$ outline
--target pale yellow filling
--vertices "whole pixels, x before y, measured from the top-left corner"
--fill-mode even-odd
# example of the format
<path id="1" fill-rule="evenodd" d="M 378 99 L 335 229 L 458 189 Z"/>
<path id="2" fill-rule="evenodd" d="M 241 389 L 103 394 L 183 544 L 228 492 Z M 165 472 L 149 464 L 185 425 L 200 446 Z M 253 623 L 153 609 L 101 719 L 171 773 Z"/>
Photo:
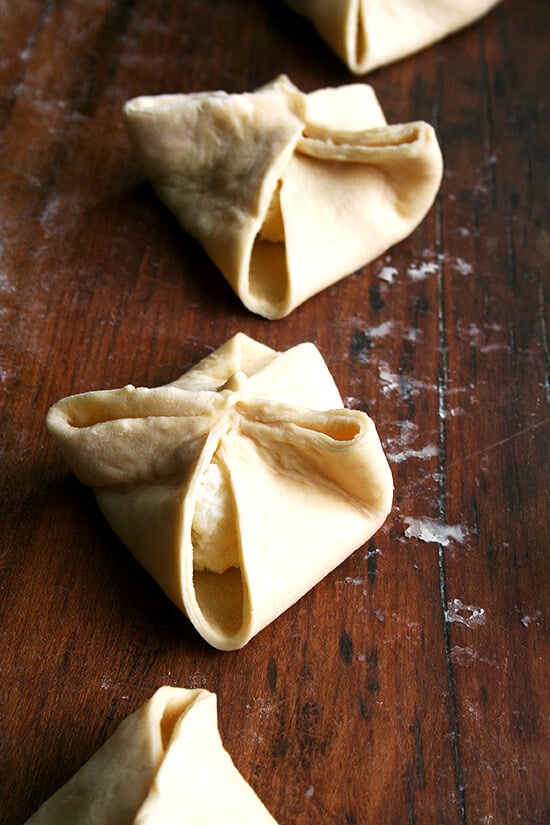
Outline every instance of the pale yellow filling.
<path id="1" fill-rule="evenodd" d="M 233 503 L 227 470 L 215 455 L 201 479 L 192 527 L 193 563 L 194 569 L 222 573 L 231 567 L 240 567 Z"/>

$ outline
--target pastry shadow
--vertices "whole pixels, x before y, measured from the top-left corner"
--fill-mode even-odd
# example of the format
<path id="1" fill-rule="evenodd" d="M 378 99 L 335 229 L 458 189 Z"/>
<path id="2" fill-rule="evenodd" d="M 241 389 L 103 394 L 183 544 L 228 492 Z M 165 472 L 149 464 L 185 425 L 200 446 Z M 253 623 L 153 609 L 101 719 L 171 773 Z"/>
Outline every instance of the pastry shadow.
<path id="1" fill-rule="evenodd" d="M 6 516 L 16 524 L 13 539 L 6 535 L 8 550 L 5 560 L 4 578 L 17 580 L 21 599 L 28 603 L 30 613 L 45 611 L 41 619 L 48 636 L 55 640 L 57 632 L 74 653 L 80 649 L 86 654 L 86 635 L 92 634 L 94 653 L 109 662 L 113 647 L 118 639 L 130 639 L 124 654 L 130 658 L 133 649 L 145 649 L 149 657 L 168 649 L 181 654 L 203 654 L 212 650 L 195 630 L 187 618 L 125 547 L 102 516 L 91 490 L 80 483 L 58 457 L 48 461 L 18 465 L 11 473 L 13 488 L 21 490 L 21 495 L 4 501 Z M 54 648 L 54 658 L 60 652 Z M 13 553 L 8 549 L 13 542 Z M 45 665 L 47 671 L 53 662 Z"/>
<path id="2" fill-rule="evenodd" d="M 357 77 L 350 72 L 346 66 L 324 42 L 311 22 L 304 16 L 294 11 L 279 0 L 264 0 L 265 14 L 269 22 L 270 36 L 273 46 L 278 45 L 280 71 L 284 71 L 292 80 L 294 76 L 307 79 L 306 83 L 302 82 L 304 90 L 308 91 L 328 85 L 334 86 L 357 81 Z M 271 80 L 277 72 L 273 71 L 273 55 L 270 55 L 270 66 L 256 85 Z"/>
<path id="3" fill-rule="evenodd" d="M 75 496 L 77 509 L 84 515 L 90 535 L 91 551 L 82 572 L 82 586 L 90 588 L 97 593 L 96 610 L 104 615 L 105 633 L 111 638 L 130 639 L 125 664 L 129 674 L 141 668 L 138 659 L 142 650 L 148 659 L 162 658 L 167 651 L 180 655 L 204 655 L 214 651 L 199 635 L 183 612 L 172 602 L 155 580 L 141 565 L 121 541 L 101 514 L 92 491 L 70 476 L 77 490 Z M 130 660 L 133 655 L 136 660 L 133 665 Z"/>
<path id="4" fill-rule="evenodd" d="M 102 200 L 94 209 L 103 227 L 117 227 L 116 246 L 110 249 L 104 244 L 106 256 L 116 255 L 121 278 L 126 278 L 128 286 L 139 291 L 141 286 L 146 287 L 153 301 L 166 299 L 185 306 L 186 311 L 194 308 L 201 313 L 207 313 L 212 320 L 224 319 L 229 315 L 240 321 L 251 316 L 198 241 L 185 230 L 170 211 L 157 196 L 149 181 L 139 180 Z M 121 246 L 126 255 L 120 256 Z"/>

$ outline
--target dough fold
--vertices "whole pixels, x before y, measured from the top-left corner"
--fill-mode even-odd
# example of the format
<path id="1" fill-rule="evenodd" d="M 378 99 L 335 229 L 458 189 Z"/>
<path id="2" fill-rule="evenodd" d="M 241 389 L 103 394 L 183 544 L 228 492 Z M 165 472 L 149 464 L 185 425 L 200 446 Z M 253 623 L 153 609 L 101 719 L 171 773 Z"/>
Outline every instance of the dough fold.
<path id="1" fill-rule="evenodd" d="M 380 527 L 392 506 L 392 476 L 372 420 L 364 412 L 346 409 L 326 365 L 316 347 L 306 342 L 280 353 L 239 333 L 172 384 L 152 389 L 129 386 L 115 390 L 91 392 L 62 399 L 49 410 L 46 424 L 79 480 L 93 487 L 100 509 L 123 542 L 187 616 L 204 639 L 219 649 L 238 649 L 331 571 Z"/>
<path id="2" fill-rule="evenodd" d="M 269 319 L 282 318 L 310 297 L 374 259 L 413 231 L 432 205 L 442 176 L 442 158 L 433 128 L 424 122 L 388 126 L 371 87 L 359 84 L 318 90 L 306 96 L 285 77 L 281 76 L 255 92 L 231 95 L 221 92 L 140 97 L 125 103 L 124 118 L 130 140 L 144 171 L 159 195 L 187 231 L 197 238 L 248 309 Z"/>
<path id="3" fill-rule="evenodd" d="M 203 689 L 192 690 L 166 686 L 159 688 L 146 704 L 124 720 L 110 738 L 72 778 L 36 811 L 25 825 L 181 825 L 184 821 L 196 825 L 217 825 L 224 823 L 239 825 L 277 825 L 275 820 L 236 768 L 221 741 L 217 725 L 217 703 L 215 694 Z"/>
<path id="4" fill-rule="evenodd" d="M 497 4 L 498 0 L 283 0 L 290 8 L 308 18 L 331 48 L 347 65 L 353 73 L 362 74 L 417 52 L 480 18 Z"/>

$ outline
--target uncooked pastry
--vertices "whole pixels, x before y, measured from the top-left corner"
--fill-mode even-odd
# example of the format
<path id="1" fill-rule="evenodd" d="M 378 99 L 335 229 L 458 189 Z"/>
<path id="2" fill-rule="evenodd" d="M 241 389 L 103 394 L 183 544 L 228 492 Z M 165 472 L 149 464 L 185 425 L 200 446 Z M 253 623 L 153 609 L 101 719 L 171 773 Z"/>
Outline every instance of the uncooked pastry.
<path id="1" fill-rule="evenodd" d="M 114 733 L 86 764 L 27 821 L 26 825 L 181 825 L 185 822 L 194 825 L 277 825 L 275 820 L 236 768 L 221 741 L 217 725 L 217 706 L 215 694 L 203 689 L 190 690 L 165 686 L 159 689 L 146 704 L 125 719 Z"/>
<path id="2" fill-rule="evenodd" d="M 246 306 L 252 311 L 270 319 L 283 317 L 311 296 L 359 268 L 411 233 L 431 206 L 441 181 L 442 158 L 433 128 L 424 122 L 388 126 L 371 86 L 357 84 L 303 94 L 284 75 L 251 94 L 228 94 L 221 92 L 140 97 L 127 102 L 123 111 L 128 134 L 144 171 L 160 197 L 189 232 L 197 238 Z"/>
<path id="3" fill-rule="evenodd" d="M 402 58 L 426 47 L 475 21 L 497 4 L 498 0 L 282 0 L 291 8 L 308 18 L 315 26 L 323 38 L 354 73 L 361 74 Z"/>
<path id="4" fill-rule="evenodd" d="M 100 507 L 116 533 L 209 643 L 220 649 L 237 649 L 296 601 L 374 533 L 385 520 L 392 502 L 392 476 L 372 420 L 362 411 L 346 409 L 326 365 L 316 347 L 306 342 L 280 353 L 239 333 L 172 384 L 152 389 L 129 386 L 120 389 L 85 393 L 60 400 L 48 412 L 47 425 L 79 480 L 93 487 Z"/>

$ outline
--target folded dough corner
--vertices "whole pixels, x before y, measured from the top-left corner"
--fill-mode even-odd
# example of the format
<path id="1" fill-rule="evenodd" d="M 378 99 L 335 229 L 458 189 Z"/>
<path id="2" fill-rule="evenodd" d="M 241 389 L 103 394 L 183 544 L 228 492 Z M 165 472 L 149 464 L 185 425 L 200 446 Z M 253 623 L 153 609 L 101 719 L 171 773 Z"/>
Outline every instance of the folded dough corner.
<path id="1" fill-rule="evenodd" d="M 269 319 L 282 318 L 310 297 L 373 260 L 416 228 L 434 201 L 442 176 L 442 157 L 433 128 L 424 122 L 388 125 L 372 88 L 361 83 L 304 94 L 283 75 L 253 93 L 233 94 L 219 92 L 138 97 L 124 104 L 124 119 L 130 141 L 145 173 L 158 195 L 189 233 L 196 237 L 248 309 Z"/>
<path id="2" fill-rule="evenodd" d="M 25 825 L 179 825 L 184 822 L 200 825 L 218 825 L 222 823 L 238 823 L 242 825 L 278 825 L 236 768 L 222 744 L 218 730 L 216 695 L 204 689 L 193 690 L 164 686 L 157 690 L 148 702 L 123 721 L 111 737 L 71 779 L 37 810 Z"/>
<path id="3" fill-rule="evenodd" d="M 497 4 L 498 0 L 282 0 L 291 8 L 311 21 L 323 39 L 354 73 L 362 74 L 417 52 L 480 18 Z"/>
<path id="4" fill-rule="evenodd" d="M 323 358 L 313 344 L 303 343 L 280 353 L 239 333 L 173 383 L 152 389 L 129 386 L 114 390 L 89 392 L 61 399 L 48 411 L 47 426 L 77 477 L 93 488 L 100 508 L 120 539 L 187 616 L 204 639 L 220 650 L 238 649 L 297 600 L 375 533 L 390 512 L 393 489 L 391 473 L 372 420 L 362 411 L 346 409 Z"/>

